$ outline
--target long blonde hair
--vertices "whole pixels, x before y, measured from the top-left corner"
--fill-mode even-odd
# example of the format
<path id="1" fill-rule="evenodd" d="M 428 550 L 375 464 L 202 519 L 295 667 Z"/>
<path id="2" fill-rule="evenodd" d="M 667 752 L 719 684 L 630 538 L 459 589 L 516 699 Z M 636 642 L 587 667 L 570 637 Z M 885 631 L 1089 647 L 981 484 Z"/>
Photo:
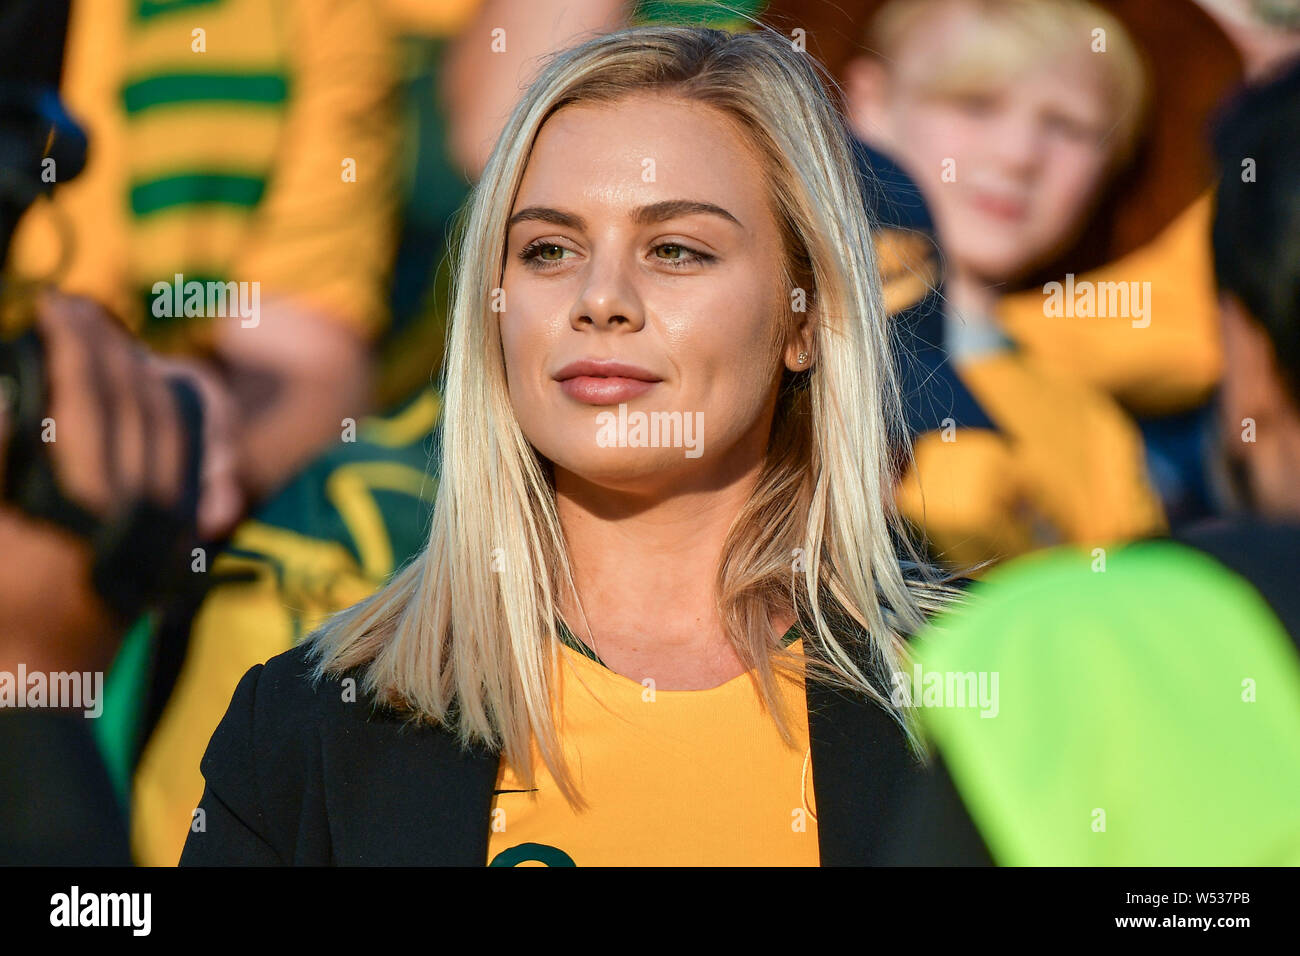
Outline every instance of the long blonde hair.
<path id="1" fill-rule="evenodd" d="M 907 655 L 903 639 L 952 593 L 921 561 L 893 505 L 893 480 L 910 453 L 869 225 L 846 130 L 811 59 L 770 28 L 739 34 L 695 27 L 651 26 L 619 30 L 555 55 L 514 108 L 461 219 L 442 385 L 444 399 L 437 493 L 427 547 L 371 598 L 334 616 L 310 637 L 318 677 L 364 667 L 364 688 L 389 708 L 454 731 L 462 742 L 496 749 L 533 786 L 532 742 L 567 799 L 581 805 L 554 726 L 551 694 L 557 650 L 557 585 L 575 590 L 549 470 L 523 435 L 509 402 L 493 295 L 503 275 L 507 222 L 535 138 L 548 117 L 567 104 L 607 103 L 647 89 L 711 105 L 733 118 L 762 155 L 786 247 L 786 278 L 816 310 L 812 369 L 784 374 L 767 457 L 753 493 L 728 533 L 717 579 L 720 612 L 730 639 L 787 741 L 791 736 L 774 676 L 777 667 L 799 669 L 805 662 L 783 648 L 771 624 L 774 613 L 795 614 L 805 635 L 806 676 L 868 696 L 890 711 L 915 744 L 907 700 L 889 691 Z M 778 339 L 795 319 L 793 308 L 777 324 Z"/>

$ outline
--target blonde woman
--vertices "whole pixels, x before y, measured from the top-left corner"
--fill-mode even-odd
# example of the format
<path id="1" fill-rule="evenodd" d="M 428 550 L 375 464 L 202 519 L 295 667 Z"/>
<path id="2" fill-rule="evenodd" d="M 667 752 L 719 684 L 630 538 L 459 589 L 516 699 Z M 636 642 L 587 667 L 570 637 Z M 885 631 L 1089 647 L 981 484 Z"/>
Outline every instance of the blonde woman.
<path id="1" fill-rule="evenodd" d="M 204 758 L 203 829 L 189 833 L 182 864 L 829 864 L 912 859 L 910 789 L 924 777 L 909 727 L 904 638 L 950 595 L 915 559 L 890 502 L 905 439 L 871 240 L 846 133 L 811 62 L 780 34 L 647 26 L 604 35 L 554 57 L 512 113 L 465 212 L 447 351 L 437 499 L 427 548 L 375 596 L 337 615 L 299 647 L 246 674 Z"/>

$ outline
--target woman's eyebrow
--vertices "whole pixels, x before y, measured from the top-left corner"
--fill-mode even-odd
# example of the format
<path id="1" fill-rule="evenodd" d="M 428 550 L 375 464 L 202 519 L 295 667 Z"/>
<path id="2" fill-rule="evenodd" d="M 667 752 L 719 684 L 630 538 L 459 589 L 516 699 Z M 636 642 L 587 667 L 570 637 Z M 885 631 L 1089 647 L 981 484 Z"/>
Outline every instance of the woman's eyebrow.
<path id="1" fill-rule="evenodd" d="M 663 201 L 640 207 L 633 212 L 632 219 L 637 225 L 648 225 L 685 215 L 706 214 L 721 217 L 743 228 L 739 220 L 725 209 L 712 203 L 700 201 L 678 199 Z"/>
<path id="2" fill-rule="evenodd" d="M 551 207 L 537 206 L 530 206 L 514 214 L 508 222 L 508 227 L 512 227 L 516 224 L 527 221 L 535 221 L 548 223 L 580 231 L 586 231 L 586 222 L 582 217 L 555 209 Z"/>
<path id="3" fill-rule="evenodd" d="M 743 228 L 739 220 L 725 209 L 715 204 L 701 201 L 679 199 L 662 201 L 639 207 L 632 212 L 631 219 L 636 225 L 648 225 L 685 215 L 706 214 L 721 217 Z M 514 214 L 508 222 L 508 228 L 525 221 L 537 221 L 585 232 L 587 226 L 586 221 L 579 215 L 544 206 L 530 206 Z"/>

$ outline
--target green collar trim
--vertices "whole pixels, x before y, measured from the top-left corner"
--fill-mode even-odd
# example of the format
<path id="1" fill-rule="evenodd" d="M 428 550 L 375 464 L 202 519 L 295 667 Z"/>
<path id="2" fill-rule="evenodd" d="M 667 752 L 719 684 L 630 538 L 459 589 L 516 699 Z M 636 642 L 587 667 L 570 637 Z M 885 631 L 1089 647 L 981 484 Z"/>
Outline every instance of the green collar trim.
<path id="1" fill-rule="evenodd" d="M 591 648 L 573 634 L 562 621 L 556 620 L 559 637 L 562 643 L 587 658 L 608 669 L 608 667 Z M 783 646 L 788 647 L 796 640 L 803 636 L 797 621 L 787 631 L 782 638 Z"/>
<path id="2" fill-rule="evenodd" d="M 589 646 L 574 636 L 562 621 L 556 621 L 561 642 L 576 652 L 608 669 L 608 667 Z"/>

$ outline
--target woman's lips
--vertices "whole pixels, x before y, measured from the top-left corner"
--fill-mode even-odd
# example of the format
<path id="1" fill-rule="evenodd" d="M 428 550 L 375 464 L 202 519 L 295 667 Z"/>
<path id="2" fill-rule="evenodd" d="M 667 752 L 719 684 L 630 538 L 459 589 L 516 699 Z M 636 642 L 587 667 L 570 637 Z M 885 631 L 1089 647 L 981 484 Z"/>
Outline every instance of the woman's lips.
<path id="1" fill-rule="evenodd" d="M 643 394 L 655 386 L 656 382 L 623 377 L 602 377 L 582 375 L 562 380 L 559 384 L 566 395 L 578 401 L 593 405 L 607 405 L 625 402 Z"/>
<path id="2" fill-rule="evenodd" d="M 593 405 L 617 404 L 628 401 L 645 393 L 661 380 L 660 376 L 641 367 L 609 359 L 583 359 L 568 363 L 555 376 L 566 395 L 578 401 Z"/>

